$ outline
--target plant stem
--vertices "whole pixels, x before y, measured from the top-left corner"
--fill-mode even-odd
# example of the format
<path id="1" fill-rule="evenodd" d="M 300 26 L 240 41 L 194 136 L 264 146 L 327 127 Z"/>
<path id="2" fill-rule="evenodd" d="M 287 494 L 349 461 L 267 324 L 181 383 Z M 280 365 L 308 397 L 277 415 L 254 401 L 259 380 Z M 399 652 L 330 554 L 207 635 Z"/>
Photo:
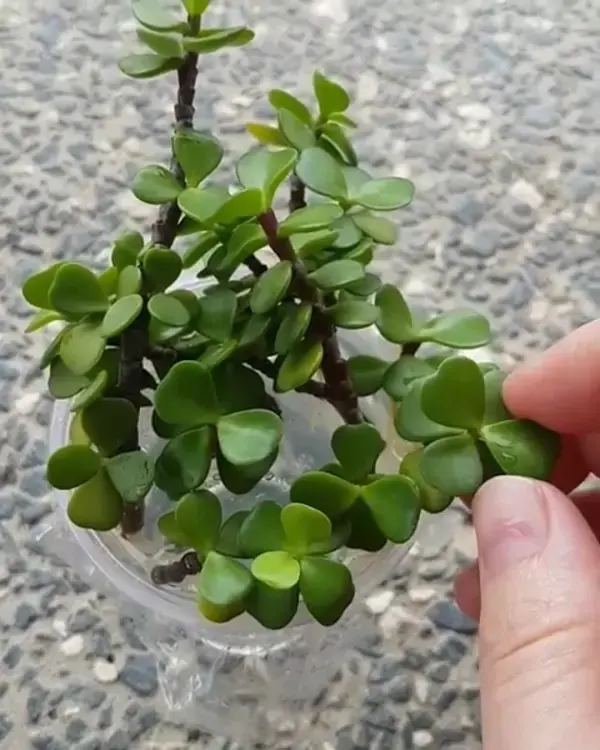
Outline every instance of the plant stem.
<path id="1" fill-rule="evenodd" d="M 401 356 L 414 356 L 417 352 L 422 342 L 410 342 L 403 345 L 402 348 Z"/>
<path id="2" fill-rule="evenodd" d="M 290 196 L 288 205 L 290 213 L 292 213 L 302 208 L 306 207 L 305 192 L 305 187 L 301 180 L 293 173 L 290 180 Z"/>
<path id="3" fill-rule="evenodd" d="M 268 267 L 257 258 L 253 255 L 252 255 L 244 261 L 244 265 L 257 277 L 261 276 L 264 273 L 268 270 Z"/>
<path id="4" fill-rule="evenodd" d="M 329 400 L 336 408 L 348 424 L 359 424 L 364 421 L 357 397 L 350 379 L 347 363 L 341 353 L 334 326 L 330 322 L 324 297 L 311 283 L 304 265 L 297 257 L 289 239 L 278 237 L 278 223 L 274 211 L 270 210 L 257 218 L 275 254 L 282 260 L 290 261 L 293 267 L 295 287 L 299 296 L 313 305 L 315 314 L 313 318 L 313 333 L 321 340 L 323 347 L 323 356 L 321 368 L 330 396 Z"/>
<path id="5" fill-rule="evenodd" d="M 153 568 L 150 573 L 152 582 L 157 585 L 176 584 L 181 583 L 187 576 L 194 575 L 200 572 L 202 565 L 195 552 L 190 552 L 185 553 L 180 559 L 165 565 L 158 565 Z"/>

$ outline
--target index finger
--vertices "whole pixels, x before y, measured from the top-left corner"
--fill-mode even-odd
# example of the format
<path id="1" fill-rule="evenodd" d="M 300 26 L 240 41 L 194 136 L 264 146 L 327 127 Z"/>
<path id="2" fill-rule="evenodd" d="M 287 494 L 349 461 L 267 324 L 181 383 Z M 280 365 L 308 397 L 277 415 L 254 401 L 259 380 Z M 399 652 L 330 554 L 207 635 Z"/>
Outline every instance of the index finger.
<path id="1" fill-rule="evenodd" d="M 514 416 L 529 419 L 560 433 L 578 435 L 600 431 L 600 319 L 584 325 L 553 346 L 547 351 L 521 366 L 508 376 L 504 385 L 503 396 L 507 407 Z"/>

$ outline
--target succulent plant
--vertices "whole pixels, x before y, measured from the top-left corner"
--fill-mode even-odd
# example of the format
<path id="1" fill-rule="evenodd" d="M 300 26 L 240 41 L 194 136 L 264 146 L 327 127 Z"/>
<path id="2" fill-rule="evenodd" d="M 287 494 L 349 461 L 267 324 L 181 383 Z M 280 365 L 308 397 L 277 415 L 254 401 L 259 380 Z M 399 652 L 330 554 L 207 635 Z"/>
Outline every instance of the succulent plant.
<path id="1" fill-rule="evenodd" d="M 559 436 L 535 424 L 513 418 L 502 402 L 503 373 L 493 364 L 481 365 L 457 351 L 481 347 L 490 340 L 490 324 L 477 310 L 457 309 L 422 320 L 410 309 L 401 292 L 368 269 L 379 245 L 393 246 L 397 239 L 396 211 L 411 204 L 414 184 L 400 177 L 374 177 L 362 168 L 349 136 L 356 124 L 349 114 L 350 94 L 319 71 L 313 77 L 315 104 L 311 108 L 284 90 L 270 91 L 273 123 L 248 123 L 247 132 L 256 142 L 237 160 L 235 190 L 219 172 L 224 147 L 213 134 L 194 130 L 194 95 L 199 57 L 253 41 L 248 28 L 209 28 L 202 21 L 210 0 L 184 0 L 180 17 L 148 0 L 134 0 L 132 7 L 144 51 L 119 61 L 124 74 L 141 79 L 176 74 L 178 85 L 170 165 L 145 165 L 130 186 L 138 200 L 160 207 L 149 236 L 130 230 L 115 238 L 109 266 L 99 275 L 77 261 L 59 262 L 30 277 L 23 286 L 23 297 L 38 310 L 27 329 L 30 333 L 58 321 L 60 329 L 42 357 L 52 397 L 70 402 L 70 442 L 49 457 L 46 477 L 54 488 L 71 491 L 67 514 L 74 525 L 102 533 L 120 527 L 124 536 L 135 535 L 143 525 L 145 500 L 154 485 L 168 495 L 174 507 L 159 519 L 158 528 L 166 541 L 187 550 L 179 561 L 152 570 L 155 585 L 173 584 L 196 574 L 199 611 L 209 620 L 222 623 L 246 612 L 267 628 L 279 629 L 291 622 L 301 602 L 319 623 L 333 626 L 354 598 L 353 577 L 334 552 L 345 547 L 375 553 L 389 543 L 404 544 L 414 535 L 421 513 L 441 513 L 455 497 L 472 495 L 487 478 L 504 472 L 545 479 L 550 475 L 559 450 Z M 277 397 L 292 390 L 309 394 L 337 412 L 342 423 L 330 437 L 336 462 L 295 477 L 285 506 L 268 500 L 224 518 L 220 498 L 204 484 L 214 466 L 230 494 L 249 493 L 273 466 L 286 428 Z M 398 435 L 413 446 L 392 475 L 378 473 L 378 461 L 387 443 L 364 413 L 362 398 L 379 393 L 389 402 Z M 344 359 L 337 332 L 372 327 L 399 349 L 394 362 L 364 354 Z M 165 445 L 155 459 L 139 447 L 139 421 L 142 410 L 151 410 L 152 429 Z M 184 268 L 209 281 L 197 292 L 176 287 Z M 289 211 L 285 217 L 273 207 L 284 189 L 289 191 Z M 423 356 L 422 344 L 438 346 L 437 353 Z"/>

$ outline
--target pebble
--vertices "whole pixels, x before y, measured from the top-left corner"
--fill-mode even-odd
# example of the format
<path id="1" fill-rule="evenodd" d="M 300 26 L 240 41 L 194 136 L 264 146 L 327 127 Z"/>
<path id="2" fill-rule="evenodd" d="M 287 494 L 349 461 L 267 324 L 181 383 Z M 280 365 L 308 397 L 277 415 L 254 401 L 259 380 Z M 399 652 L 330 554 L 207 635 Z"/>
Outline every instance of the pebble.
<path id="1" fill-rule="evenodd" d="M 434 739 L 433 735 L 428 731 L 423 729 L 419 729 L 412 734 L 412 741 L 415 747 L 420 748 L 426 748 L 430 747 L 433 743 Z"/>
<path id="2" fill-rule="evenodd" d="M 544 198 L 535 187 L 534 185 L 524 179 L 519 179 L 509 188 L 509 193 L 515 200 L 525 204 L 531 208 L 536 210 L 540 208 L 544 202 Z"/>
<path id="3" fill-rule="evenodd" d="M 0 713 L 0 743 L 7 738 L 13 727 L 13 724 L 4 713 Z"/>
<path id="4" fill-rule="evenodd" d="M 38 618 L 38 613 L 29 603 L 22 603 L 17 608 L 15 613 L 14 626 L 20 630 L 27 630 Z"/>
<path id="5" fill-rule="evenodd" d="M 437 594 L 436 590 L 432 588 L 416 587 L 408 590 L 408 595 L 410 600 L 414 603 L 419 604 L 423 604 L 428 602 L 435 598 Z"/>
<path id="6" fill-rule="evenodd" d="M 118 670 L 115 665 L 102 659 L 99 659 L 94 662 L 93 669 L 93 673 L 96 680 L 102 684 L 111 684 L 117 681 L 119 675 Z"/>
<path id="7" fill-rule="evenodd" d="M 136 694 L 144 697 L 154 695 L 158 688 L 157 668 L 155 658 L 149 654 L 136 654 L 128 656 L 126 661 L 119 675 L 120 680 L 130 688 Z"/>
<path id="8" fill-rule="evenodd" d="M 8 669 L 12 669 L 17 666 L 21 659 L 23 655 L 23 650 L 17 645 L 12 645 L 9 649 L 5 654 L 3 658 L 3 663 Z"/>
<path id="9" fill-rule="evenodd" d="M 376 592 L 367 598 L 365 603 L 368 609 L 374 614 L 378 615 L 384 613 L 391 604 L 395 596 L 394 591 L 381 590 L 383 591 Z"/>
<path id="10" fill-rule="evenodd" d="M 474 634 L 477 629 L 477 623 L 464 615 L 454 602 L 448 601 L 441 601 L 434 604 L 426 613 L 428 618 L 437 626 L 441 628 L 463 634 Z"/>
<path id="11" fill-rule="evenodd" d="M 81 609 L 69 620 L 68 627 L 69 631 L 76 634 L 85 632 L 95 626 L 100 621 L 99 617 L 88 609 Z"/>
<path id="12" fill-rule="evenodd" d="M 83 651 L 85 643 L 82 635 L 76 634 L 63 641 L 60 645 L 60 650 L 65 656 L 72 657 L 79 655 Z"/>
<path id="13" fill-rule="evenodd" d="M 71 721 L 66 728 L 65 739 L 70 743 L 78 742 L 82 740 L 88 731 L 88 728 L 85 722 L 81 718 L 76 718 Z"/>
<path id="14" fill-rule="evenodd" d="M 45 468 L 36 468 L 30 470 L 23 475 L 20 487 L 23 492 L 35 498 L 43 497 L 49 493 L 50 489 L 45 476 Z"/>

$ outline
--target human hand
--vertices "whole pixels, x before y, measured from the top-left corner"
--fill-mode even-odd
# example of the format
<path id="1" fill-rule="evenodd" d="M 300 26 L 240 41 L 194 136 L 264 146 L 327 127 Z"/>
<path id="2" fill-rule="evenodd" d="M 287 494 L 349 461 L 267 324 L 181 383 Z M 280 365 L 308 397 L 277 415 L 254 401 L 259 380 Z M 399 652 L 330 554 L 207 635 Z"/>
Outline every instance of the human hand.
<path id="1" fill-rule="evenodd" d="M 458 576 L 455 587 L 458 603 L 469 616 L 479 619 L 480 661 L 483 743 L 485 750 L 561 750 L 574 744 L 578 750 L 597 750 L 600 746 L 600 508 L 600 492 L 567 496 L 590 472 L 600 476 L 600 320 L 583 326 L 537 359 L 516 369 L 505 381 L 504 398 L 509 410 L 517 417 L 533 420 L 564 435 L 562 452 L 551 484 L 515 477 L 498 477 L 485 484 L 473 499 L 472 508 L 479 553 L 478 563 Z"/>

